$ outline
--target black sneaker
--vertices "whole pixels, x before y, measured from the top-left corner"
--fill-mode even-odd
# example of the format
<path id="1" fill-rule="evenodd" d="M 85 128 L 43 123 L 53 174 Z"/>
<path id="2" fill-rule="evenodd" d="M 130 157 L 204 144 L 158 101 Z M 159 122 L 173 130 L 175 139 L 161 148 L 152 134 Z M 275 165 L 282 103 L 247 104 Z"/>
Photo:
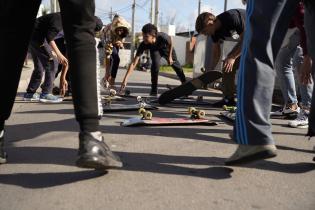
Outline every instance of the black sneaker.
<path id="1" fill-rule="evenodd" d="M 222 100 L 212 104 L 212 106 L 218 108 L 222 108 L 224 105 L 229 106 L 236 106 L 236 103 L 234 99 L 223 98 Z"/>
<path id="2" fill-rule="evenodd" d="M 77 166 L 83 168 L 91 168 L 103 170 L 114 168 L 121 168 L 123 165 L 119 157 L 112 152 L 110 150 L 109 146 L 105 143 L 101 132 L 90 133 L 88 132 L 81 132 L 79 135 L 80 144 L 78 153 L 79 157 L 76 163 Z"/>
<path id="3" fill-rule="evenodd" d="M 0 131 L 0 164 L 3 164 L 7 162 L 7 155 L 4 151 L 4 131 Z"/>

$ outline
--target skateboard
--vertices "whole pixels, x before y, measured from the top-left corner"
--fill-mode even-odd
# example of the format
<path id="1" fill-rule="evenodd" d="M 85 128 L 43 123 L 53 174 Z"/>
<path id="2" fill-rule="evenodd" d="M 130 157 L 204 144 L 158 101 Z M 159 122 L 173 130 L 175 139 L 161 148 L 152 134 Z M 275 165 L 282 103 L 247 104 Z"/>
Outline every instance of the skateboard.
<path id="1" fill-rule="evenodd" d="M 140 110 L 138 109 L 143 108 L 147 110 L 154 110 L 158 109 L 158 107 L 151 105 L 145 102 L 142 97 L 137 97 L 138 104 L 133 104 L 129 105 L 119 104 L 105 103 L 103 107 L 103 111 L 106 112 L 116 112 L 131 111 Z"/>
<path id="2" fill-rule="evenodd" d="M 197 36 L 197 40 L 194 52 L 193 74 L 193 78 L 197 78 L 198 77 L 204 73 L 203 70 L 205 70 L 207 65 L 206 64 L 206 58 L 210 58 L 211 57 L 207 49 L 208 47 L 208 37 L 200 34 L 200 35 Z"/>
<path id="3" fill-rule="evenodd" d="M 203 88 L 208 84 L 222 77 L 222 72 L 213 70 L 214 71 L 210 71 L 206 72 L 197 78 L 194 79 L 174 88 L 163 93 L 161 95 L 158 100 L 159 104 L 164 105 L 168 103 L 177 98 L 179 98 L 186 95 L 190 95 L 195 90 Z"/>
<path id="4" fill-rule="evenodd" d="M 182 97 L 174 100 L 169 103 L 173 104 L 184 105 L 203 106 L 211 106 L 212 104 L 208 102 L 204 101 L 202 96 L 198 96 L 197 98 L 191 97 Z M 157 98 L 149 101 L 151 102 L 149 103 L 159 103 Z"/>
<path id="5" fill-rule="evenodd" d="M 216 123 L 204 118 L 205 116 L 205 112 L 201 110 L 198 110 L 194 108 L 189 108 L 188 113 L 189 111 L 190 117 L 182 118 L 170 118 L 152 117 L 152 113 L 148 112 L 145 110 L 139 110 L 139 113 L 141 113 L 141 117 L 132 118 L 125 121 L 121 123 L 121 126 L 127 127 L 138 126 L 149 126 L 166 125 L 170 126 L 171 125 L 208 125 L 213 126 L 218 124 Z"/>
<path id="6" fill-rule="evenodd" d="M 112 101 L 116 100 L 114 101 L 125 101 L 125 99 L 119 96 L 117 96 L 117 91 L 113 89 L 110 89 L 109 92 L 109 94 L 104 96 L 102 96 L 102 98 L 104 101 L 104 105 L 106 106 L 110 106 L 112 102 Z"/>

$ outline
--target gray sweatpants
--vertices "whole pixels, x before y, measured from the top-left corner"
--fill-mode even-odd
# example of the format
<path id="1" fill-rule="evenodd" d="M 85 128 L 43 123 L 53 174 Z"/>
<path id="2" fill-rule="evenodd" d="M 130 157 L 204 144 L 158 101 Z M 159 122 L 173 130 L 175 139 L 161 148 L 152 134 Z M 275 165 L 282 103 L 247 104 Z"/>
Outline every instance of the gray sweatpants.
<path id="1" fill-rule="evenodd" d="M 305 17 L 304 24 L 306 32 L 307 38 L 308 53 L 311 57 L 313 62 L 312 70 L 313 76 L 313 81 L 315 81 L 315 4 L 314 0 L 309 0 L 309 3 L 306 3 L 305 10 Z M 309 127 L 308 136 L 312 137 L 313 136 L 315 135 L 315 82 L 313 82 L 314 86 L 312 99 L 311 110 L 309 117 Z"/>
<path id="2" fill-rule="evenodd" d="M 275 78 L 274 63 L 282 43 L 292 17 L 299 0 L 248 0 L 246 15 L 246 28 L 239 71 L 238 85 L 237 90 L 238 108 L 236 116 L 236 121 L 234 129 L 234 136 L 235 140 L 238 144 L 251 145 L 259 145 L 274 144 L 271 128 L 270 117 Z"/>

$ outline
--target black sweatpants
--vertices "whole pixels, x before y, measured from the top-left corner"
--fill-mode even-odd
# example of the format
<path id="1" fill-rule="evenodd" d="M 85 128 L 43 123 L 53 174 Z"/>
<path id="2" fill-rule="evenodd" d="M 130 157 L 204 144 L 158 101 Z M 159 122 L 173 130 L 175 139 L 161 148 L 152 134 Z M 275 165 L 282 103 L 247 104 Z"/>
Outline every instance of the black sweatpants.
<path id="1" fill-rule="evenodd" d="M 151 69 L 151 91 L 153 92 L 157 92 L 158 80 L 158 76 L 160 68 L 160 62 L 161 58 L 165 58 L 168 61 L 169 53 L 165 51 L 151 50 L 150 49 L 150 54 L 152 62 Z M 172 56 L 174 63 L 171 65 L 175 72 L 182 83 L 186 82 L 186 78 L 182 67 L 177 58 L 176 52 L 177 51 L 173 50 Z"/>
<path id="2" fill-rule="evenodd" d="M 110 63 L 111 77 L 115 79 L 117 75 L 119 67 L 120 61 L 119 52 L 119 48 L 114 46 L 113 49 L 112 54 L 110 59 Z"/>
<path id="3" fill-rule="evenodd" d="M 80 124 L 81 130 L 92 132 L 98 130 L 99 120 L 102 113 L 97 82 L 96 61 L 96 49 L 94 37 L 95 22 L 94 18 L 95 4 L 94 0 L 62 0 L 60 3 L 61 12 L 67 47 L 69 62 L 69 69 L 71 76 L 73 92 L 73 96 L 76 118 Z M 31 2 L 23 0 L 0 0 L 0 23 L 1 27 L 0 40 L 0 89 L 6 91 L 2 91 L 3 95 L 0 99 L 0 131 L 4 126 L 4 121 L 9 118 L 14 102 L 23 65 L 30 39 L 38 9 L 41 2 L 40 0 L 34 0 Z"/>

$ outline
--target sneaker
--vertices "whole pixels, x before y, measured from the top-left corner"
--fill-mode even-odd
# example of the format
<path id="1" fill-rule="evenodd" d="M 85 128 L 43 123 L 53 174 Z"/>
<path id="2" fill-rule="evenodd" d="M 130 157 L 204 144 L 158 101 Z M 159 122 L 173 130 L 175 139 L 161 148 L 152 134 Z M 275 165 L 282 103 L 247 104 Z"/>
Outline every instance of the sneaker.
<path id="1" fill-rule="evenodd" d="M 41 96 L 37 93 L 25 93 L 24 96 L 23 100 L 26 101 L 39 101 L 40 97 Z"/>
<path id="2" fill-rule="evenodd" d="M 224 106 L 236 106 L 236 103 L 233 97 L 233 99 L 226 98 L 226 97 L 222 99 L 222 100 L 212 104 L 212 106 L 218 108 L 222 108 Z"/>
<path id="3" fill-rule="evenodd" d="M 7 162 L 7 155 L 4 151 L 4 131 L 0 131 L 0 164 L 3 164 Z"/>
<path id="4" fill-rule="evenodd" d="M 271 111 L 270 116 L 282 116 L 285 114 L 283 112 L 284 108 L 281 108 L 281 109 L 274 111 L 276 112 L 272 112 Z"/>
<path id="5" fill-rule="evenodd" d="M 121 168 L 123 165 L 119 157 L 112 152 L 110 150 L 109 146 L 104 142 L 104 138 L 101 132 L 96 132 L 92 133 L 86 132 L 81 132 L 79 135 L 79 139 L 80 143 L 78 155 L 79 156 L 76 162 L 76 166 L 83 168 L 91 168 L 103 170 L 113 168 Z"/>
<path id="6" fill-rule="evenodd" d="M 57 96 L 55 96 L 52 94 L 41 94 L 40 97 L 39 101 L 45 103 L 59 103 L 63 101 L 63 99 Z"/>
<path id="7" fill-rule="evenodd" d="M 309 111 L 307 111 L 303 109 L 302 109 L 300 113 L 299 113 L 297 118 L 295 120 L 291 121 L 288 122 L 288 126 L 294 128 L 308 128 L 308 123 L 309 123 L 308 119 Z"/>
<path id="8" fill-rule="evenodd" d="M 232 165 L 243 164 L 251 162 L 258 160 L 266 159 L 275 157 L 277 154 L 277 149 L 275 145 L 239 145 L 237 149 L 233 155 L 224 163 L 227 165 Z"/>
<path id="9" fill-rule="evenodd" d="M 286 115 L 292 115 L 296 114 L 296 115 L 300 113 L 301 109 L 298 105 L 294 104 L 292 104 L 287 106 L 286 106 L 284 110 L 283 109 L 283 114 Z"/>

